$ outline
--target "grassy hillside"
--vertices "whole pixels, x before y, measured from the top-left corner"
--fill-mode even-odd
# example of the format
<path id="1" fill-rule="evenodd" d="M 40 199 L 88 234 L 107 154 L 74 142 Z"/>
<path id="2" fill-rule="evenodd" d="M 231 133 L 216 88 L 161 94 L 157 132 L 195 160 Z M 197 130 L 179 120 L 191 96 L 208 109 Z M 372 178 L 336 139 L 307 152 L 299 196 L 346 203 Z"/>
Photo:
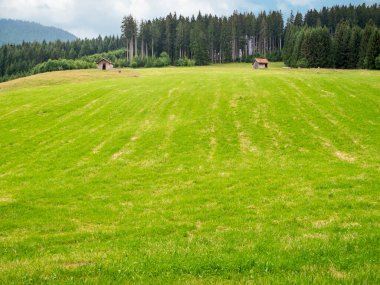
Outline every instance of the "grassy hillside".
<path id="1" fill-rule="evenodd" d="M 238 283 L 266 284 L 379 283 L 379 243 L 380 135 L 380 73 L 371 71 L 291 70 L 273 67 L 268 70 L 253 71 L 248 64 L 205 67 L 110 71 L 106 72 L 95 70 L 47 73 L 0 84 L 0 283 L 73 283 L 79 281 L 93 283 L 195 284 Z"/>

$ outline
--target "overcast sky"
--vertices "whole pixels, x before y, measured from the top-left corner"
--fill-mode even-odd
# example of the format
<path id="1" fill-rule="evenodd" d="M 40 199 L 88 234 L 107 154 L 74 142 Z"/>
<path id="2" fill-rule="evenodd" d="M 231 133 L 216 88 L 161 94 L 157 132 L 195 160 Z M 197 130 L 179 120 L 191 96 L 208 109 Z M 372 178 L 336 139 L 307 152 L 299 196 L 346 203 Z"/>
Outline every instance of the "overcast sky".
<path id="1" fill-rule="evenodd" d="M 303 12 L 311 8 L 319 9 L 323 6 L 331 6 L 337 4 L 349 4 L 374 3 L 379 1 L 373 0 L 354 0 L 350 1 L 344 0 L 268 0 L 264 1 L 256 0 L 235 0 L 231 1 L 223 0 L 0 0 L 0 18 L 17 19 L 33 21 L 50 26 L 55 26 L 66 30 L 81 38 L 88 37 L 90 38 L 99 35 L 112 35 L 120 34 L 120 23 L 124 15 L 131 14 L 138 19 L 149 19 L 166 15 L 170 12 L 176 12 L 183 15 L 188 16 L 195 14 L 200 10 L 202 14 L 207 13 L 219 15 L 230 15 L 234 10 L 243 11 L 252 11 L 256 13 L 262 10 L 282 10 L 287 17 L 290 10 L 299 11 Z"/>

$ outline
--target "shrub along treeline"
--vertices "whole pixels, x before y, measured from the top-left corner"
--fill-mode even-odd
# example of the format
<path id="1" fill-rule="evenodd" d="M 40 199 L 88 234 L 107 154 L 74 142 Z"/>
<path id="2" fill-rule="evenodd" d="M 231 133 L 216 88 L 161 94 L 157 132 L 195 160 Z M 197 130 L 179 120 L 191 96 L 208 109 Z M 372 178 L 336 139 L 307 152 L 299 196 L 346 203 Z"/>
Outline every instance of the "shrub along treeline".
<path id="1" fill-rule="evenodd" d="M 41 63 L 36 66 L 32 69 L 31 74 L 35 74 L 54 71 L 65 70 L 80 69 L 84 69 L 95 68 L 96 66 L 97 65 L 93 62 L 88 62 L 83 60 L 61 59 L 59 60 L 48 60 L 47 62 Z"/>
<path id="2" fill-rule="evenodd" d="M 349 21 L 343 21 L 338 24 L 336 28 L 335 33 L 331 34 L 327 27 L 318 27 L 300 26 L 292 23 L 287 26 L 285 36 L 285 45 L 283 51 L 283 58 L 286 65 L 293 67 L 316 67 L 350 69 L 358 68 L 373 69 L 380 69 L 380 30 L 374 24 L 371 19 L 363 29 L 356 25 L 352 25 Z"/>
<path id="3" fill-rule="evenodd" d="M 167 53 L 163 51 L 157 58 L 156 56 L 150 57 L 137 57 L 139 56 L 133 57 L 131 63 L 126 57 L 126 53 L 124 49 L 119 49 L 119 50 L 96 54 L 88 56 L 83 57 L 80 59 L 88 62 L 92 63 L 96 62 L 103 58 L 107 58 L 109 60 L 113 63 L 114 67 L 130 67 L 134 68 L 147 67 L 145 68 L 154 67 L 162 67 L 170 65 L 170 59 Z M 191 66 L 195 65 L 195 62 L 189 59 L 185 59 L 182 61 L 178 61 L 176 64 L 179 66 Z"/>
<path id="4" fill-rule="evenodd" d="M 3 82 L 9 80 L 15 79 L 20 77 L 27 76 L 35 74 L 47 72 L 64 70 L 83 69 L 95 68 L 96 66 L 95 62 L 90 62 L 83 60 L 75 59 L 77 60 L 67 59 L 63 59 L 53 60 L 49 59 L 48 61 L 38 64 L 31 69 L 31 70 L 20 73 L 14 74 L 10 76 L 5 76 L 0 78 L 0 82 Z"/>

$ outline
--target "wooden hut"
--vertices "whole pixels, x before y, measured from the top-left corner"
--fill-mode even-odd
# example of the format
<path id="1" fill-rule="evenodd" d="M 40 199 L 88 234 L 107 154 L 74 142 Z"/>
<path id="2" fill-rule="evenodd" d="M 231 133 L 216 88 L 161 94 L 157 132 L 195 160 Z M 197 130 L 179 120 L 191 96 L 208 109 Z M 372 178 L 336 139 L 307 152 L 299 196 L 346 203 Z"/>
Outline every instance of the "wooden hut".
<path id="1" fill-rule="evenodd" d="M 98 69 L 103 70 L 109 70 L 113 68 L 113 63 L 108 60 L 104 58 L 103 58 L 97 62 Z"/>
<path id="2" fill-rule="evenodd" d="M 267 59 L 257 58 L 256 57 L 253 63 L 253 68 L 256 69 L 261 69 L 268 68 L 269 62 Z"/>

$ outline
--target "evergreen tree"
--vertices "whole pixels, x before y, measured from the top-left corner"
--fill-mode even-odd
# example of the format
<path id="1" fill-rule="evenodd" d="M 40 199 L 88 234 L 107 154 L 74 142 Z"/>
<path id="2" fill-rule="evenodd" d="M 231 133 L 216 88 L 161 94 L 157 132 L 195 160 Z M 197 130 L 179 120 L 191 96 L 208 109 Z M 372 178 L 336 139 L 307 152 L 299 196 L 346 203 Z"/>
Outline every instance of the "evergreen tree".
<path id="1" fill-rule="evenodd" d="M 208 25 L 207 34 L 207 39 L 210 57 L 211 57 L 211 62 L 214 63 L 215 59 L 214 39 L 216 33 L 216 29 L 215 24 L 210 14 Z"/>
<path id="2" fill-rule="evenodd" d="M 72 47 L 69 52 L 68 58 L 71 59 L 75 59 L 77 57 L 77 53 L 75 51 L 73 47 Z"/>
<path id="3" fill-rule="evenodd" d="M 132 15 L 130 15 L 123 18 L 122 23 L 121 29 L 122 31 L 122 35 L 126 41 L 127 54 L 127 58 L 130 62 L 136 53 L 136 51 L 134 51 L 135 47 L 135 40 L 137 44 L 137 37 L 136 39 L 137 33 L 137 24 L 135 20 Z"/>
<path id="4" fill-rule="evenodd" d="M 294 24 L 288 24 L 288 26 L 286 28 L 284 42 L 285 40 L 283 51 L 283 59 L 285 64 L 289 66 L 292 66 L 291 62 L 292 60 L 291 59 L 293 52 L 294 47 L 296 39 L 296 33 L 298 29 Z M 287 22 L 290 23 L 290 22 L 291 21 Z"/>
<path id="5" fill-rule="evenodd" d="M 297 12 L 297 13 L 294 20 L 294 25 L 300 27 L 303 25 L 303 17 L 301 13 L 299 12 Z"/>
<path id="6" fill-rule="evenodd" d="M 358 26 L 354 26 L 351 31 L 350 40 L 348 46 L 348 64 L 347 68 L 353 69 L 357 67 L 359 59 L 360 44 L 361 42 L 362 35 L 362 31 Z"/>
<path id="7" fill-rule="evenodd" d="M 347 21 L 343 21 L 337 25 L 336 33 L 334 39 L 334 51 L 335 67 L 338 68 L 348 68 L 349 64 L 350 57 L 349 50 L 349 46 L 351 31 L 349 24 Z"/>
<path id="8" fill-rule="evenodd" d="M 186 25 L 184 20 L 181 20 L 178 24 L 176 30 L 176 51 L 178 51 L 177 54 L 177 58 L 181 59 L 185 57 L 186 55 Z"/>
<path id="9" fill-rule="evenodd" d="M 156 51 L 160 37 L 161 37 L 161 33 L 159 28 L 159 24 L 158 21 L 153 21 L 150 28 L 151 42 L 151 46 L 152 52 L 151 56 L 154 57 L 156 53 Z"/>
<path id="10" fill-rule="evenodd" d="M 317 27 L 318 23 L 320 26 L 321 22 L 321 21 L 319 17 L 319 12 L 318 14 L 317 10 L 313 9 L 313 10 L 308 11 L 305 16 L 305 24 L 310 27 Z"/>
<path id="11" fill-rule="evenodd" d="M 365 27 L 364 32 L 363 30 L 362 38 L 360 46 L 359 56 L 358 65 L 359 68 L 368 68 L 368 63 L 366 59 L 367 55 L 368 43 L 371 36 L 375 28 L 372 20 L 370 20 Z"/>
<path id="12" fill-rule="evenodd" d="M 302 44 L 302 58 L 305 58 L 307 67 L 331 67 L 331 48 L 332 44 L 330 35 L 328 29 L 319 27 L 317 28 L 310 28 L 305 30 L 304 37 Z"/>
<path id="13" fill-rule="evenodd" d="M 208 55 L 208 47 L 207 38 L 204 27 L 201 14 L 199 14 L 195 23 L 191 31 L 190 44 L 192 54 L 195 61 L 196 65 L 206 65 L 210 63 L 210 59 Z"/>
<path id="14" fill-rule="evenodd" d="M 307 60 L 303 57 L 302 56 L 302 48 L 305 32 L 305 28 L 302 28 L 296 33 L 295 38 L 294 48 L 290 59 L 290 66 L 295 67 L 306 67 L 307 65 Z"/>
<path id="15" fill-rule="evenodd" d="M 85 39 L 83 45 L 82 45 L 79 53 L 79 57 L 86 56 L 84 55 L 91 54 L 91 50 L 90 43 L 88 39 Z M 52 59 L 55 59 L 51 57 L 49 57 Z"/>
<path id="16" fill-rule="evenodd" d="M 365 62 L 367 63 L 367 68 L 371 69 L 375 69 L 376 68 L 376 64 L 375 62 L 376 58 L 380 55 L 380 30 L 376 27 L 373 31 L 368 43 L 368 45 Z"/>
<path id="17" fill-rule="evenodd" d="M 232 42 L 232 36 L 230 24 L 227 19 L 227 18 L 224 17 L 222 21 L 221 28 L 220 49 L 220 56 L 221 62 L 231 62 L 232 60 L 232 50 L 231 46 Z"/>

